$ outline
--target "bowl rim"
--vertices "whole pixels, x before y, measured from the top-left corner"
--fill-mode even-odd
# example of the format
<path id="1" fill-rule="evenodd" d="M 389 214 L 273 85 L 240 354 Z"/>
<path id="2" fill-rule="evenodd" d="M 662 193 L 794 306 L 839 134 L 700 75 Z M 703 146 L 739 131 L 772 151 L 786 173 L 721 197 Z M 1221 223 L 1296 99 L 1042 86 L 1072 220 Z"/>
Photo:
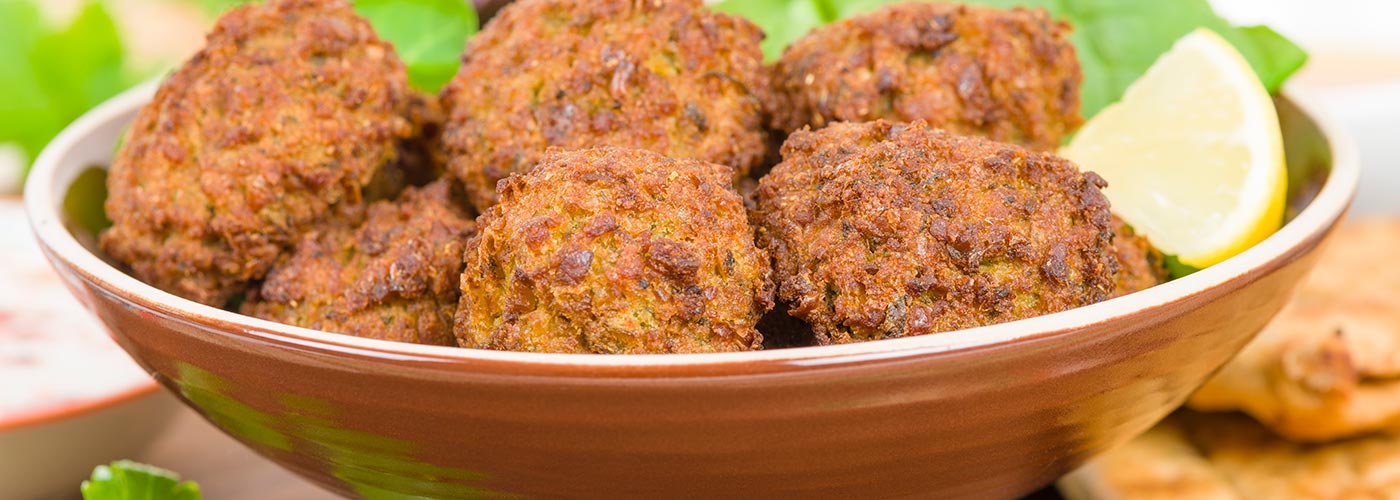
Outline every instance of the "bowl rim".
<path id="1" fill-rule="evenodd" d="M 1332 165 L 1323 187 L 1306 207 L 1273 235 L 1229 259 L 1190 275 L 1136 293 L 1056 313 L 1009 322 L 937 334 L 847 344 L 722 353 L 613 355 L 516 352 L 415 344 L 363 338 L 276 323 L 197 303 L 158 289 L 122 272 L 79 244 L 62 224 L 54 191 L 59 161 L 94 130 L 124 113 L 134 112 L 153 97 L 159 81 L 152 81 L 122 93 L 86 113 L 63 130 L 37 157 L 26 183 L 24 197 L 32 228 L 55 267 L 67 266 L 115 297 L 153 311 L 211 327 L 227 335 L 246 337 L 272 343 L 379 358 L 437 363 L 477 362 L 481 364 L 556 369 L 585 376 L 660 376 L 727 373 L 727 367 L 746 365 L 749 369 L 761 365 L 779 369 L 834 365 L 904 357 L 961 353 L 1068 335 L 1123 318 L 1143 314 L 1204 293 L 1267 268 L 1337 222 L 1344 215 L 1356 192 L 1360 169 L 1354 142 L 1300 90 L 1291 84 L 1281 93 L 1316 125 L 1331 151 Z M 69 172 L 64 182 L 70 182 L 77 172 Z"/>

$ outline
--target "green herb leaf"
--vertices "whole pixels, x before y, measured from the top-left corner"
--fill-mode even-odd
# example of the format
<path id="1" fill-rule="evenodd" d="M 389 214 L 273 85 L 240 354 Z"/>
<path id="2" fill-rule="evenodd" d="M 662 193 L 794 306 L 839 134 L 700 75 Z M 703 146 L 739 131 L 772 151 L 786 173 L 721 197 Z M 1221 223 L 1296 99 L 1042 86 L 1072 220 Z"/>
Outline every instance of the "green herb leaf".
<path id="1" fill-rule="evenodd" d="M 1200 271 L 1200 269 L 1183 263 L 1174 255 L 1167 255 L 1165 258 L 1165 263 L 1169 273 L 1169 280 L 1177 279 L 1194 273 Z"/>
<path id="2" fill-rule="evenodd" d="M 0 142 L 18 143 L 31 162 L 45 144 L 66 125 L 87 110 L 138 81 L 124 72 L 124 51 L 113 20 L 101 3 L 88 2 L 66 29 L 54 29 L 45 25 L 33 1 L 8 0 L 0 3 L 0 94 L 7 97 L 0 100 Z"/>
<path id="3" fill-rule="evenodd" d="M 0 94 L 7 96 L 0 100 L 0 142 L 11 142 L 19 144 L 31 162 L 33 157 L 46 141 L 46 131 L 55 130 L 57 118 L 48 103 L 49 98 L 29 62 L 29 53 L 42 35 L 41 28 L 43 24 L 38 9 L 31 2 L 0 2 Z"/>
<path id="4" fill-rule="evenodd" d="M 63 116 L 76 117 L 128 86 L 123 74 L 124 51 L 114 21 L 100 3 L 88 3 L 65 30 L 47 34 L 39 39 L 31 51 L 31 64 L 38 78 Z"/>
<path id="5" fill-rule="evenodd" d="M 435 93 L 455 75 L 466 40 L 478 30 L 478 19 L 471 2 L 460 0 L 357 0 L 354 5 L 357 12 L 368 19 L 380 37 L 392 43 L 396 51 L 407 67 L 410 83 L 423 92 Z"/>
<path id="6" fill-rule="evenodd" d="M 1253 44 L 1255 57 L 1249 60 L 1266 87 L 1274 92 L 1280 88 L 1284 81 L 1306 63 L 1308 55 L 1304 50 L 1286 38 L 1266 26 L 1259 25 L 1237 28 L 1240 39 L 1232 42 L 1237 45 L 1244 44 Z"/>
<path id="7" fill-rule="evenodd" d="M 765 32 L 766 36 L 761 46 L 766 59 L 770 61 L 778 59 L 788 45 L 812 29 L 828 23 L 835 18 L 834 13 L 828 10 L 830 6 L 823 0 L 727 0 L 711 6 L 714 10 L 748 18 L 761 26 Z"/>
<path id="8" fill-rule="evenodd" d="M 197 484 L 188 481 L 180 483 L 180 477 L 171 471 L 127 460 L 123 460 L 106 465 L 99 465 L 93 470 L 91 479 L 84 481 L 81 486 L 81 492 L 84 500 L 199 500 L 201 495 Z"/>
<path id="9" fill-rule="evenodd" d="M 1290 41 L 1265 27 L 1236 28 L 1214 13 L 1206 0 L 1141 1 L 1137 0 L 968 0 L 963 2 L 1005 8 L 1017 6 L 1046 9 L 1053 17 L 1069 22 L 1074 28 L 1070 38 L 1076 47 L 1084 76 L 1081 94 L 1083 114 L 1088 118 L 1120 98 L 1124 90 L 1179 38 L 1200 27 L 1211 29 L 1230 41 L 1250 63 L 1268 90 L 1273 92 L 1306 61 L 1306 53 Z M 728 0 L 714 6 L 719 10 L 746 15 L 770 35 L 765 42 L 765 54 L 772 58 L 809 28 L 862 13 L 903 0 Z M 789 13 L 809 8 L 817 12 L 829 14 L 817 25 Z"/>

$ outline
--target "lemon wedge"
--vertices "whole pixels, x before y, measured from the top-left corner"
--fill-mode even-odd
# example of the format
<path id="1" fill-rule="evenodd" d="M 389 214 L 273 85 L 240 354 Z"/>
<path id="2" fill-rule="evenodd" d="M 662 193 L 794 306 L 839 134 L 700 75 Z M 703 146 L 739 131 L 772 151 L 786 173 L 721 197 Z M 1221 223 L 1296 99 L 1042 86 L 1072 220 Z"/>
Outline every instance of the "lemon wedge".
<path id="1" fill-rule="evenodd" d="M 1059 153 L 1079 164 L 1083 170 L 1096 172 L 1110 183 L 1105 192 L 1115 212 L 1165 253 L 1194 268 L 1204 268 L 1238 253 L 1269 236 L 1281 226 L 1286 193 L 1286 171 L 1281 133 L 1272 99 L 1242 55 L 1224 39 L 1209 30 L 1200 29 L 1181 38 L 1126 90 L 1122 100 L 1096 114 Z"/>

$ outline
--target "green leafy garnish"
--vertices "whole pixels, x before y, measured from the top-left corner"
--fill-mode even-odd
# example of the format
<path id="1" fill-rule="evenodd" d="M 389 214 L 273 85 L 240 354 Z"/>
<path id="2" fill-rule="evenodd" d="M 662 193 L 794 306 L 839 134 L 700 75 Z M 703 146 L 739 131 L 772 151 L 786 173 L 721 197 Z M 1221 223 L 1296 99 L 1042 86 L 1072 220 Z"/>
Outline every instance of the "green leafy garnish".
<path id="1" fill-rule="evenodd" d="M 100 2 L 88 2 L 66 28 L 49 26 L 41 18 L 36 2 L 28 0 L 0 0 L 0 93 L 6 97 L 0 100 L 0 143 L 17 143 L 27 156 L 26 164 L 30 163 L 42 148 L 66 125 L 87 110 L 139 81 L 139 77 L 125 71 L 125 53 L 112 18 Z"/>
<path id="2" fill-rule="evenodd" d="M 127 460 L 122 460 L 106 465 L 99 465 L 93 470 L 91 478 L 81 483 L 81 492 L 84 500 L 200 500 L 201 494 L 198 485 L 191 481 L 180 482 L 179 475 L 164 469 Z"/>
<path id="3" fill-rule="evenodd" d="M 478 30 L 478 19 L 471 2 L 460 0 L 356 0 L 355 10 L 369 20 L 379 36 L 393 44 L 400 58 L 407 67 L 410 84 L 424 92 L 435 93 L 455 75 L 466 40 Z"/>
<path id="4" fill-rule="evenodd" d="M 1076 47 L 1084 76 L 1081 94 L 1083 115 L 1090 117 L 1107 105 L 1117 101 L 1125 89 L 1180 37 L 1200 27 L 1211 29 L 1231 42 L 1250 63 L 1268 90 L 1272 93 L 1307 60 L 1306 53 L 1285 38 L 1263 26 L 1237 28 L 1215 14 L 1206 0 L 1143 1 L 1139 0 L 972 0 L 963 2 L 1005 8 L 1017 6 L 1045 8 L 1053 17 L 1069 22 L 1074 29 L 1070 38 Z M 746 16 L 765 30 L 769 37 L 764 43 L 765 56 L 775 60 L 787 45 L 813 28 L 903 0 L 727 0 L 714 6 L 718 10 Z M 817 13 L 818 19 L 806 14 L 797 13 Z"/>
<path id="5" fill-rule="evenodd" d="M 777 59 L 788 45 L 812 29 L 828 23 L 836 19 L 832 0 L 726 0 L 710 6 L 715 10 L 744 17 L 759 25 L 765 31 L 765 37 L 761 45 L 765 58 L 771 61 Z"/>
<path id="6" fill-rule="evenodd" d="M 1182 263 L 1176 255 L 1165 255 L 1165 262 L 1169 275 L 1169 280 L 1180 278 L 1194 273 L 1200 271 L 1200 269 L 1186 264 Z"/>
<path id="7" fill-rule="evenodd" d="M 1237 28 L 1239 37 L 1230 41 L 1236 46 L 1253 45 L 1253 50 L 1246 52 L 1242 50 L 1266 87 L 1271 92 L 1276 92 L 1287 78 L 1303 66 L 1308 58 L 1307 52 L 1267 26 L 1258 25 Z"/>

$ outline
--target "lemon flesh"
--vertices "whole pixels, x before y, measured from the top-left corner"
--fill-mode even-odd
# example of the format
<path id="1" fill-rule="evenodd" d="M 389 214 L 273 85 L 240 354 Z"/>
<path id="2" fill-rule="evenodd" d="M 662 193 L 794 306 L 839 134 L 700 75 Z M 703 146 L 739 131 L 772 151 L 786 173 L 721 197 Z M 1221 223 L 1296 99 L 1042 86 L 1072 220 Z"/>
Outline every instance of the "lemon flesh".
<path id="1" fill-rule="evenodd" d="M 1225 39 L 1202 28 L 1181 38 L 1126 90 L 1122 100 L 1094 116 L 1060 153 L 1079 164 L 1083 170 L 1096 172 L 1110 183 L 1104 191 L 1116 213 L 1163 251 L 1191 267 L 1204 268 L 1236 254 L 1269 236 L 1281 226 L 1286 194 L 1286 174 L 1281 133 L 1273 101 L 1245 59 Z"/>

